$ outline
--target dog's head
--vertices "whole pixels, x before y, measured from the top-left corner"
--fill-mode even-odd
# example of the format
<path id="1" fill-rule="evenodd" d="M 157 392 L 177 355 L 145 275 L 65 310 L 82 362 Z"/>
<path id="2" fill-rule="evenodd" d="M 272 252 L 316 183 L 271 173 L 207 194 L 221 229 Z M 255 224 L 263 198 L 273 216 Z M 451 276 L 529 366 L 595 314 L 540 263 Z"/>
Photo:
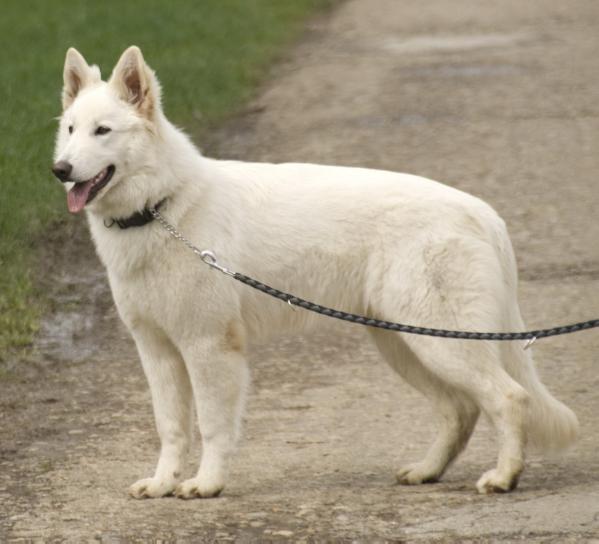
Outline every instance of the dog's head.
<path id="1" fill-rule="evenodd" d="M 63 111 L 57 136 L 53 172 L 65 185 L 69 211 L 77 213 L 87 206 L 90 210 L 119 208 L 117 203 L 131 198 L 136 189 L 135 178 L 140 176 L 140 171 L 148 167 L 148 157 L 153 157 L 152 146 L 156 136 L 156 121 L 160 111 L 160 88 L 154 73 L 146 64 L 139 48 L 132 46 L 123 53 L 107 82 L 102 82 L 99 67 L 89 66 L 81 54 L 72 48 L 67 51 L 64 69 L 64 86 L 62 94 Z M 125 179 L 133 182 L 123 183 Z"/>

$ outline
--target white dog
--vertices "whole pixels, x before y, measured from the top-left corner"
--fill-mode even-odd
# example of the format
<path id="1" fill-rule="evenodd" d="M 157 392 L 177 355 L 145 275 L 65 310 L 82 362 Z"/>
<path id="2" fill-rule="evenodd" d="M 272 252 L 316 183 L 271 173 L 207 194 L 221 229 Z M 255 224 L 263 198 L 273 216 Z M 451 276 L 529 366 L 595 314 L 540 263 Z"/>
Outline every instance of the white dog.
<path id="1" fill-rule="evenodd" d="M 58 133 L 53 171 L 65 184 L 70 212 L 86 211 L 95 246 L 106 268 L 118 312 L 134 338 L 151 390 L 161 450 L 155 475 L 132 484 L 130 494 L 137 498 L 175 495 L 182 498 L 217 496 L 225 486 L 228 465 L 235 448 L 248 384 L 246 342 L 261 341 L 273 332 L 300 333 L 324 319 L 270 298 L 209 268 L 151 218 L 147 209 L 158 206 L 162 215 L 197 245 L 212 249 L 223 261 L 243 273 L 317 303 L 355 313 L 431 327 L 485 331 L 524 330 L 517 302 L 517 272 L 511 244 L 503 221 L 481 200 L 439 183 L 411 175 L 364 169 L 298 164 L 260 164 L 211 160 L 202 156 L 186 136 L 166 119 L 161 108 L 159 83 L 136 46 L 125 50 L 108 82 L 75 49 L 68 50 L 64 69 L 63 112 Z M 574 440 L 578 426 L 575 414 L 551 396 L 538 379 L 530 354 L 520 342 L 469 341 L 415 336 L 372 329 L 372 338 L 385 359 L 404 379 L 432 400 L 442 423 L 439 435 L 422 461 L 403 467 L 396 476 L 401 484 L 436 481 L 465 446 L 482 409 L 490 418 L 499 436 L 498 466 L 482 475 L 476 486 L 481 493 L 513 490 L 523 469 L 526 442 L 545 448 L 563 448 Z M 204 445 L 198 475 L 184 480 L 184 464 L 192 428 L 194 403 Z"/>

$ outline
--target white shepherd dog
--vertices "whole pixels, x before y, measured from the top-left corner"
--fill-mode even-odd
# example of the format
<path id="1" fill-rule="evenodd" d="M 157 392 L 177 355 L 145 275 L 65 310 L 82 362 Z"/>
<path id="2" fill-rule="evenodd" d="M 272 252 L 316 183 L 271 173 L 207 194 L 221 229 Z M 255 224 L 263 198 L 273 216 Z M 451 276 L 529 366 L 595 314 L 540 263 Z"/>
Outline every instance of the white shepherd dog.
<path id="1" fill-rule="evenodd" d="M 118 312 L 134 338 L 150 386 L 161 449 L 155 475 L 132 484 L 129 493 L 136 498 L 175 495 L 182 498 L 216 497 L 225 487 L 229 462 L 236 446 L 248 383 L 246 344 L 279 332 L 299 334 L 324 319 L 305 311 L 290 311 L 288 306 L 212 270 L 148 216 L 147 209 L 159 205 L 163 216 L 196 244 L 211 250 L 240 272 L 319 304 L 383 319 L 439 328 L 488 331 L 525 330 L 517 302 L 517 269 L 505 225 L 492 208 L 479 199 L 439 183 L 411 175 L 366 169 L 300 164 L 261 164 L 214 160 L 203 157 L 185 135 L 166 119 L 161 108 L 160 85 L 136 46 L 124 51 L 108 82 L 75 49 L 68 49 L 64 70 L 63 112 L 58 133 L 53 171 L 65 185 L 69 210 L 75 214 L 85 208 L 96 248 L 106 268 Z M 527 442 L 545 449 L 565 447 L 577 437 L 577 416 L 549 394 L 537 376 L 530 353 L 521 342 L 470 341 L 424 337 L 372 329 L 371 336 L 384 358 L 403 378 L 431 400 L 442 422 L 438 436 L 422 461 L 402 467 L 396 476 L 401 484 L 416 484 L 438 480 L 469 440 L 481 409 L 488 415 L 497 430 L 499 445 L 497 466 L 483 474 L 476 485 L 481 494 L 513 490 L 524 467 L 524 452 Z M 203 442 L 200 469 L 193 478 L 184 479 L 184 463 L 192 431 L 194 403 Z"/>

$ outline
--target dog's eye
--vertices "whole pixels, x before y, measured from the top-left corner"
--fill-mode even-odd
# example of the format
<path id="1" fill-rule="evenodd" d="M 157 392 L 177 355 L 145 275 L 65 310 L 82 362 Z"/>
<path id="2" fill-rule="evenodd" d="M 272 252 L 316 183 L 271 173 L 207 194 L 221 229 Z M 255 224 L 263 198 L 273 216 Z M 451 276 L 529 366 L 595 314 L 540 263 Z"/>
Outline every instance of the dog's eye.
<path id="1" fill-rule="evenodd" d="M 111 131 L 111 128 L 104 126 L 99 126 L 95 131 L 95 135 L 102 135 L 106 134 Z"/>
<path id="2" fill-rule="evenodd" d="M 69 135 L 70 133 L 71 135 L 73 131 L 73 127 L 71 124 L 68 128 Z"/>

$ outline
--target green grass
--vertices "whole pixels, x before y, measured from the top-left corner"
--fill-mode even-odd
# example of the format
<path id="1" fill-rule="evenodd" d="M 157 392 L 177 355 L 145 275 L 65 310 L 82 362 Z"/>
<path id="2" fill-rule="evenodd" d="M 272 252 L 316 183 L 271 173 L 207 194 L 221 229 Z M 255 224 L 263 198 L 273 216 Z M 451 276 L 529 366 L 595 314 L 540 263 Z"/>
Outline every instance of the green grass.
<path id="1" fill-rule="evenodd" d="M 78 1 L 74 0 L 3 0 L 0 21 L 0 95 L 2 99 L 0 125 L 0 361 L 13 349 L 29 345 L 36 329 L 41 309 L 31 269 L 36 241 L 42 231 L 66 213 L 64 193 L 50 173 L 56 118 L 60 113 L 60 96 L 64 55 L 69 46 L 77 47 L 90 63 L 98 64 L 106 78 L 124 48 L 134 44 L 140 46 L 148 63 L 156 71 L 163 86 L 165 111 L 172 121 L 196 135 L 238 109 L 248 98 L 281 48 L 296 37 L 308 15 L 330 4 L 333 0 L 131 0 Z"/>

